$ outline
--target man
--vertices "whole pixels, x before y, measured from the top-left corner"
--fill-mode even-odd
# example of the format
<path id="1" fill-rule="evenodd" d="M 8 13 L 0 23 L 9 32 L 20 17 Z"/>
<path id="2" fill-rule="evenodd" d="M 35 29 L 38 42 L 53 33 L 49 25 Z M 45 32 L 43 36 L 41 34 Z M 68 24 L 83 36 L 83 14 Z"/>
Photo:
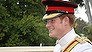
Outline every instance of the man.
<path id="1" fill-rule="evenodd" d="M 43 18 L 43 20 L 47 21 L 46 27 L 48 28 L 49 32 L 49 36 L 52 37 L 57 38 L 56 47 L 55 45 L 54 52 L 92 52 L 92 47 L 91 43 L 88 39 L 84 37 L 80 37 L 80 36 L 76 34 L 73 27 L 75 19 L 74 12 L 74 8 L 77 8 L 78 5 L 73 3 L 69 1 L 59 0 L 42 0 L 42 2 L 45 6 L 46 4 L 46 13 Z"/>

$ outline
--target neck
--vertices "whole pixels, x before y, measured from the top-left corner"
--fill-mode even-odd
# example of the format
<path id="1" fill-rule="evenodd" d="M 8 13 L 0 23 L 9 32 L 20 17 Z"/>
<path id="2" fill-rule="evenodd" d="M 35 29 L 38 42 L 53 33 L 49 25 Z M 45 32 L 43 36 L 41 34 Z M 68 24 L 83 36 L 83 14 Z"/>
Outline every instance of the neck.
<path id="1" fill-rule="evenodd" d="M 72 27 L 68 27 L 67 29 L 66 27 L 63 33 L 63 34 L 60 35 L 57 39 L 59 40 L 63 37 L 69 32 L 72 30 Z"/>

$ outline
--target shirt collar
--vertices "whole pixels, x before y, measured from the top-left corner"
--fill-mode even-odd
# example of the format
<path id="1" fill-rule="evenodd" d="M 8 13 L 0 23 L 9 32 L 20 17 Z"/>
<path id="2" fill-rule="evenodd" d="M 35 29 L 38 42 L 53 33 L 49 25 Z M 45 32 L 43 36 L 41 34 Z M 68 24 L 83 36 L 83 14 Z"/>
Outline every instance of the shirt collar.
<path id="1" fill-rule="evenodd" d="M 59 40 L 58 39 L 56 43 L 60 44 L 62 48 L 66 47 L 69 43 L 70 42 L 77 36 L 78 36 L 75 32 L 73 28 L 71 31 L 70 31 L 63 37 Z"/>

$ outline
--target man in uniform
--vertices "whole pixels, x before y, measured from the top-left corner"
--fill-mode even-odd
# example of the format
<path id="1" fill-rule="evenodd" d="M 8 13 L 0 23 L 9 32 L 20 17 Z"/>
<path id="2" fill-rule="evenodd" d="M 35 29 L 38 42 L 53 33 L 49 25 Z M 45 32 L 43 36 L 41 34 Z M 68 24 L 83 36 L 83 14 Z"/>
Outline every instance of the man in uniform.
<path id="1" fill-rule="evenodd" d="M 49 32 L 49 36 L 52 37 L 57 38 L 56 45 L 54 49 L 54 52 L 92 52 L 92 47 L 91 43 L 87 38 L 83 37 L 81 37 L 77 34 L 75 32 L 73 27 L 75 19 L 74 12 L 74 8 L 77 8 L 78 5 L 69 1 L 59 0 L 42 0 L 42 2 L 45 6 L 46 4 L 46 13 L 43 17 L 43 21 L 44 20 L 47 22 L 46 27 L 48 28 Z"/>

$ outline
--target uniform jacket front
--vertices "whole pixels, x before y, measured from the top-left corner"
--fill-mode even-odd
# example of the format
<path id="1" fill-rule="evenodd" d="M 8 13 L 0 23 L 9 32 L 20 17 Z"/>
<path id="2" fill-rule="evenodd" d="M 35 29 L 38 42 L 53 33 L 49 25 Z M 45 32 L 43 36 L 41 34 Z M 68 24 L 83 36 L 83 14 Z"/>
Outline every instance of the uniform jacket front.
<path id="1" fill-rule="evenodd" d="M 70 42 L 74 40 L 76 36 L 81 37 L 75 33 L 74 29 L 73 29 L 69 32 L 63 37 L 59 40 L 57 40 L 56 45 L 54 49 L 54 52 L 64 52 L 61 50 L 64 50 L 70 43 Z M 79 43 L 75 46 L 74 47 L 70 52 L 92 52 L 92 45 L 90 43 L 86 42 L 85 43 L 81 43 L 83 44 Z"/>

